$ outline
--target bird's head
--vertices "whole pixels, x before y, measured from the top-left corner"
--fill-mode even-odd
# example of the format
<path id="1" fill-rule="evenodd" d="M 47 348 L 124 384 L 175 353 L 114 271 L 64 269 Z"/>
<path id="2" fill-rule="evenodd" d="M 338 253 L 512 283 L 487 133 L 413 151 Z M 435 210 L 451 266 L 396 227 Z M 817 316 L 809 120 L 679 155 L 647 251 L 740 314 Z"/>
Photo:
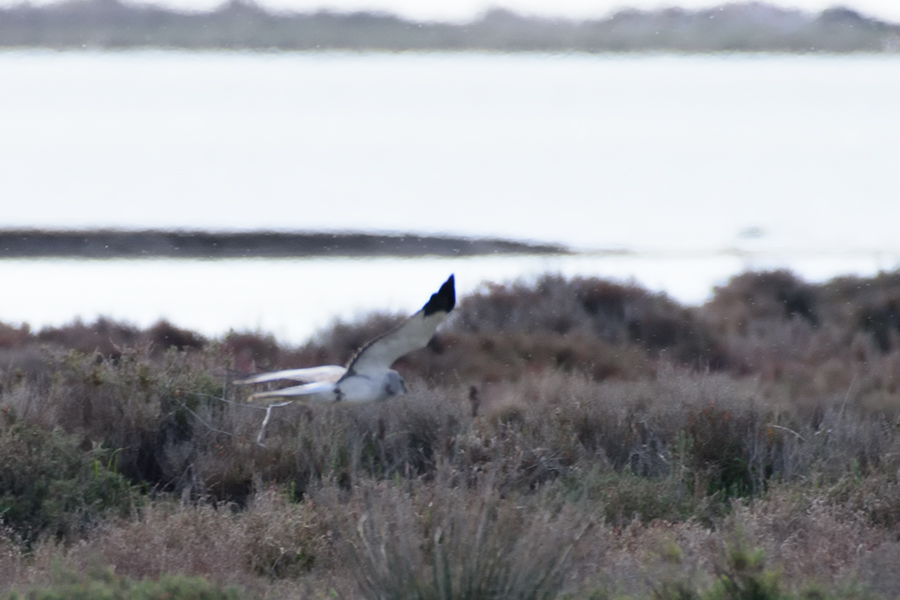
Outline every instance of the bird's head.
<path id="1" fill-rule="evenodd" d="M 387 398 L 398 395 L 403 395 L 407 393 L 407 388 L 405 382 L 398 372 L 392 370 L 388 370 L 384 380 L 384 390 Z"/>

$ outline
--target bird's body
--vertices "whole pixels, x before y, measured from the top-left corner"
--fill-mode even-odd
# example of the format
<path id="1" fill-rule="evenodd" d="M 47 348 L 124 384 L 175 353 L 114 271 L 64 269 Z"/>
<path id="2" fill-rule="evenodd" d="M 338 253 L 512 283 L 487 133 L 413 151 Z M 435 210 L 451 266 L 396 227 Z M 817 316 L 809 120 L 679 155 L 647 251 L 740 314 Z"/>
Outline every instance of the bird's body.
<path id="1" fill-rule="evenodd" d="M 405 384 L 398 372 L 390 369 L 367 375 L 361 373 L 346 377 L 347 371 L 345 367 L 337 367 L 345 372 L 329 380 L 312 381 L 299 385 L 271 391 L 254 394 L 251 400 L 270 400 L 292 398 L 321 401 L 371 402 L 383 400 L 406 392 Z M 297 379 L 296 375 L 291 377 L 266 379 L 266 381 L 281 379 Z M 259 380 L 250 381 L 246 379 L 235 383 L 255 383 Z"/>
<path id="2" fill-rule="evenodd" d="M 389 367 L 398 359 L 411 351 L 424 347 L 433 336 L 437 327 L 447 316 L 455 305 L 455 282 L 452 274 L 424 307 L 396 328 L 365 344 L 350 361 L 347 367 L 331 365 L 258 374 L 235 382 L 240 385 L 280 380 L 293 380 L 303 383 L 291 387 L 254 394 L 252 400 L 298 399 L 323 401 L 364 402 L 380 401 L 406 392 L 406 385 L 399 373 Z"/>

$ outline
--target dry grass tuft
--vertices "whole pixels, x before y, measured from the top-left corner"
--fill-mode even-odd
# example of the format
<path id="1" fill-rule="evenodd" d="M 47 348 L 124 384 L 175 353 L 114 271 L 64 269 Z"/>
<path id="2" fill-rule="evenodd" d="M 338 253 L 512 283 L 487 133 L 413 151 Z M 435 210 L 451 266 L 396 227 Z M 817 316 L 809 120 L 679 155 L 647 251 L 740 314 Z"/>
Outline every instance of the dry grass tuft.
<path id="1" fill-rule="evenodd" d="M 353 530 L 345 520 L 341 529 L 349 559 L 364 597 L 378 600 L 395 598 L 550 599 L 559 595 L 572 564 L 573 549 L 587 530 L 589 523 L 568 508 L 559 512 L 526 499 L 503 499 L 489 475 L 470 485 L 458 485 L 460 474 L 442 470 L 436 483 L 398 486 L 387 483 L 365 486 L 362 491 L 364 505 Z"/>

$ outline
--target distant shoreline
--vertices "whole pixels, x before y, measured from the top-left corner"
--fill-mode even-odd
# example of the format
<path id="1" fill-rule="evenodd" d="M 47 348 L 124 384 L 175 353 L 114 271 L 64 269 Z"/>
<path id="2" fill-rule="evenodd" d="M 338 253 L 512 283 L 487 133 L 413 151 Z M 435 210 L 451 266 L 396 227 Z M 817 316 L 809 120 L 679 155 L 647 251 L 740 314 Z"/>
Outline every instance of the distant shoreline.
<path id="1" fill-rule="evenodd" d="M 341 50 L 402 52 L 407 51 L 570 52 L 668 52 L 687 53 L 732 52 L 842 53 L 861 52 L 897 54 L 900 50 L 900 24 L 884 21 L 838 6 L 814 14 L 758 2 L 740 2 L 696 10 L 669 8 L 647 11 L 623 9 L 602 19 L 575 20 L 535 17 L 497 9 L 465 23 L 411 21 L 391 14 L 375 12 L 338 13 L 325 11 L 302 13 L 268 11 L 251 0 L 230 0 L 211 12 L 191 13 L 173 11 L 156 5 L 113 0 L 70 0 L 38 5 L 25 2 L 0 8 L 0 48 L 49 48 L 62 50 L 159 48 L 197 50 L 215 49 L 305 51 Z"/>
<path id="2" fill-rule="evenodd" d="M 54 230 L 0 230 L 0 259 L 43 258 L 128 259 L 153 258 L 197 259 L 238 258 L 370 257 L 420 257 L 429 256 L 448 257 L 527 254 L 563 255 L 571 253 L 565 246 L 524 242 L 492 238 L 474 238 L 404 234 L 374 234 L 350 232 L 291 232 L 269 231 L 223 232 L 180 230 L 152 230 L 134 231 L 112 230 Z"/>

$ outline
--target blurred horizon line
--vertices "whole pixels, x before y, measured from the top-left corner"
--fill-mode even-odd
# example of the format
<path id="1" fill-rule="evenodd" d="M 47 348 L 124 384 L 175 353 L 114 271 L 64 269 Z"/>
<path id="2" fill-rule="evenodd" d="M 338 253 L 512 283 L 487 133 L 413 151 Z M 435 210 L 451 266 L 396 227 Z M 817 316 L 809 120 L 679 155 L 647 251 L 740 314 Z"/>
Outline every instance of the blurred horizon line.
<path id="1" fill-rule="evenodd" d="M 812 12 L 760 2 L 729 3 L 710 8 L 689 9 L 674 7 L 649 10 L 633 8 L 620 9 L 603 18 L 576 19 L 533 16 L 495 7 L 466 22 L 420 21 L 385 11 L 287 11 L 265 6 L 253 0 L 230 0 L 211 10 L 195 11 L 115 0 L 66 0 L 48 4 L 23 3 L 0 8 L 0 47 L 44 47 L 58 49 L 116 49 L 139 48 L 291 50 L 571 52 L 756 52 L 837 53 L 860 52 L 900 53 L 900 25 L 839 6 Z"/>

